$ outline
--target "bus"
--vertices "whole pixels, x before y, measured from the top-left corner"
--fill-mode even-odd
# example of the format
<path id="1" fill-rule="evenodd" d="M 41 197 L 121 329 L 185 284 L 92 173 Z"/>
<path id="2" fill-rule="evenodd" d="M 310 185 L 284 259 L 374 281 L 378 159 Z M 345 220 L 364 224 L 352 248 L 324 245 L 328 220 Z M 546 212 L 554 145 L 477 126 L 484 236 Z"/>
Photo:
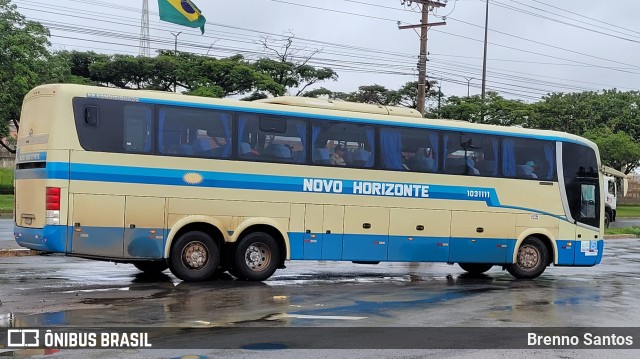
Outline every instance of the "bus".
<path id="1" fill-rule="evenodd" d="M 33 250 L 118 263 L 130 263 L 143 272 L 156 273 L 168 269 L 183 281 L 203 281 L 226 271 L 240 280 L 264 281 L 291 260 L 344 261 L 365 264 L 385 262 L 438 262 L 456 264 L 469 273 L 480 274 L 497 265 L 519 279 L 534 279 L 549 266 L 594 266 L 601 261 L 603 250 L 604 187 L 597 146 L 589 140 L 567 133 L 423 118 L 416 110 L 300 97 L 280 97 L 250 102 L 187 96 L 173 93 L 61 84 L 37 86 L 25 96 L 18 135 L 15 174 L 15 239 L 19 245 Z"/>

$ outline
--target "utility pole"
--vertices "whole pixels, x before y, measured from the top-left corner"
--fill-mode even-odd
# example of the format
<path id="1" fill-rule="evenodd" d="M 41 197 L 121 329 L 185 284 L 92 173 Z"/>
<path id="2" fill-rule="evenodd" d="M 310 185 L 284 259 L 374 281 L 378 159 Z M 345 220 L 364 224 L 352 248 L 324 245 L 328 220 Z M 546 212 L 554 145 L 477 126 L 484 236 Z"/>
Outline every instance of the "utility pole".
<path id="1" fill-rule="evenodd" d="M 422 16 L 421 23 L 417 25 L 413 25 L 397 26 L 401 29 L 408 29 L 419 28 L 421 29 L 420 42 L 420 52 L 418 66 L 419 73 L 418 86 L 418 97 L 417 110 L 423 115 L 425 111 L 426 89 L 427 74 L 426 76 L 427 48 L 427 34 L 429 26 L 435 26 L 446 25 L 446 22 L 428 23 L 428 15 L 431 7 L 443 7 L 447 5 L 441 2 L 426 0 L 414 0 L 414 2 L 422 4 Z M 401 0 L 403 5 L 406 0 Z M 409 1 L 410 4 L 413 1 Z"/>
<path id="2" fill-rule="evenodd" d="M 467 82 L 467 87 L 468 91 L 467 92 L 467 97 L 471 96 L 470 95 L 469 89 L 470 87 L 470 81 L 476 78 L 472 77 L 464 77 Z"/>
<path id="3" fill-rule="evenodd" d="M 485 22 L 484 45 L 483 65 L 482 82 L 482 95 L 481 95 L 483 103 L 484 104 L 485 97 L 486 83 L 486 73 L 487 51 L 487 42 L 489 11 L 489 0 L 486 0 L 486 9 Z"/>
<path id="4" fill-rule="evenodd" d="M 177 57 L 178 45 L 178 36 L 183 32 L 181 31 L 177 33 L 170 32 L 174 37 L 174 57 Z M 177 80 L 174 75 L 174 93 L 177 92 Z"/>
<path id="5" fill-rule="evenodd" d="M 438 112 L 440 112 L 441 106 L 441 99 L 442 95 L 441 88 L 441 80 L 438 84 Z"/>

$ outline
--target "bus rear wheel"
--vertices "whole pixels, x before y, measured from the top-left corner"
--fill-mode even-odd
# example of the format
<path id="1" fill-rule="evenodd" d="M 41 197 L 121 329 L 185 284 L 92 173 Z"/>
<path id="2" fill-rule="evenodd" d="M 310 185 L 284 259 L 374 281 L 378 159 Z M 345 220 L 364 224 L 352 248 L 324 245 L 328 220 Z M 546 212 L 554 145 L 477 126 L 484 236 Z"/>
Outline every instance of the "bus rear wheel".
<path id="1" fill-rule="evenodd" d="M 268 279 L 276 270 L 280 261 L 280 254 L 279 247 L 276 241 L 270 234 L 262 232 L 254 232 L 243 238 L 237 247 L 234 258 L 234 265 L 230 272 L 240 280 L 257 281 L 262 281 Z"/>
<path id="2" fill-rule="evenodd" d="M 148 261 L 134 262 L 133 265 L 139 270 L 145 273 L 150 274 L 154 274 L 161 273 L 169 267 L 166 261 L 162 260 L 163 261 Z"/>
<path id="3" fill-rule="evenodd" d="M 172 273 L 181 280 L 193 282 L 206 280 L 213 276 L 218 266 L 220 259 L 220 252 L 216 243 L 209 234 L 199 231 L 192 231 L 183 234 L 173 243 L 169 263 L 169 267 Z"/>
<path id="4" fill-rule="evenodd" d="M 478 275 L 484 273 L 490 269 L 491 269 L 493 265 L 492 264 L 476 263 L 458 263 L 461 268 L 467 272 L 471 274 Z"/>
<path id="5" fill-rule="evenodd" d="M 521 279 L 533 279 L 538 277 L 545 271 L 548 261 L 548 250 L 542 241 L 535 237 L 529 237 L 524 240 L 520 246 L 517 254 L 516 263 L 512 264 L 506 266 L 507 271 L 516 278 Z"/>

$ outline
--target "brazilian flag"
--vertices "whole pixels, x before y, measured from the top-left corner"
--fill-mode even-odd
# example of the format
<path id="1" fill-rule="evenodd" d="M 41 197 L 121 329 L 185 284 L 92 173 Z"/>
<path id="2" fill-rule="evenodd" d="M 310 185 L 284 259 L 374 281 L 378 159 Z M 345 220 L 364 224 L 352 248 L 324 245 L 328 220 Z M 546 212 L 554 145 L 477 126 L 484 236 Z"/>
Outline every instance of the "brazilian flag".
<path id="1" fill-rule="evenodd" d="M 201 12 L 191 0 L 158 0 L 160 20 L 176 24 L 194 28 L 199 28 L 204 35 L 204 27 L 206 20 L 204 16 L 202 16 Z"/>

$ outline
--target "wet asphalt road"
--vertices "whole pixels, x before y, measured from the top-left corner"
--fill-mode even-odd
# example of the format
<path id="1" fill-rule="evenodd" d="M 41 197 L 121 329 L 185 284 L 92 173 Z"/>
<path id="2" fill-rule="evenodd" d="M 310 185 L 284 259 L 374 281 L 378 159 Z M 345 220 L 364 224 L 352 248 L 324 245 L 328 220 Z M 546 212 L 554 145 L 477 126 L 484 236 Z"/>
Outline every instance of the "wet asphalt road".
<path id="1" fill-rule="evenodd" d="M 534 281 L 518 281 L 496 267 L 483 277 L 471 278 L 456 266 L 441 264 L 401 264 L 359 265 L 337 262 L 292 262 L 264 283 L 239 282 L 228 276 L 206 283 L 182 283 L 168 272 L 158 277 L 144 277 L 132 265 L 118 265 L 55 255 L 47 256 L 0 258 L 0 327 L 95 326 L 153 326 L 176 327 L 244 326 L 248 325 L 297 327 L 320 326 L 352 326 L 375 327 L 395 326 L 418 327 L 440 326 L 491 327 L 517 326 L 598 327 L 638 326 L 640 322 L 640 252 L 638 240 L 608 240 L 605 245 L 603 264 L 589 268 L 548 268 L 541 278 Z M 122 350 L 106 351 L 64 350 L 46 358 L 132 358 L 179 357 L 190 354 L 218 357 L 278 358 L 371 357 L 440 357 L 483 358 L 512 356 L 614 358 L 640 356 L 639 351 L 563 350 L 481 351 L 475 350 L 384 350 L 345 350 L 337 351 L 315 350 Z M 0 220 L 0 248 L 14 247 L 11 220 Z M 619 220 L 615 225 L 640 225 L 640 220 Z M 24 352 L 4 352 L 0 348 L 0 356 L 19 356 L 29 354 Z"/>
<path id="2" fill-rule="evenodd" d="M 227 277 L 204 283 L 182 283 L 169 273 L 153 278 L 142 276 L 132 265 L 119 265 L 60 256 L 47 256 L 0 258 L 0 327 L 67 326 L 130 326 L 196 327 L 244 325 L 275 326 L 363 326 L 367 327 L 402 326 L 412 327 L 433 326 L 497 327 L 511 326 L 604 327 L 637 326 L 640 322 L 640 252 L 638 240 L 608 240 L 605 245 L 604 263 L 592 268 L 548 268 L 541 278 L 533 281 L 517 281 L 497 267 L 481 278 L 470 278 L 456 266 L 441 264 L 401 264 L 359 265 L 337 262 L 293 262 L 264 283 L 239 282 Z M 426 355 L 450 357 L 492 357 L 508 351 L 358 351 L 329 352 L 330 356 L 386 356 L 419 357 Z M 192 353 L 221 357 L 299 357 L 299 351 L 223 351 L 203 350 Z M 543 357 L 634 357 L 640 353 L 631 351 L 541 351 L 537 353 Z M 128 351 L 113 351 L 110 357 L 178 357 L 191 352 L 177 351 Z M 47 357 L 104 357 L 104 352 L 66 351 Z M 309 351 L 305 357 L 327 357 L 327 351 Z"/>

